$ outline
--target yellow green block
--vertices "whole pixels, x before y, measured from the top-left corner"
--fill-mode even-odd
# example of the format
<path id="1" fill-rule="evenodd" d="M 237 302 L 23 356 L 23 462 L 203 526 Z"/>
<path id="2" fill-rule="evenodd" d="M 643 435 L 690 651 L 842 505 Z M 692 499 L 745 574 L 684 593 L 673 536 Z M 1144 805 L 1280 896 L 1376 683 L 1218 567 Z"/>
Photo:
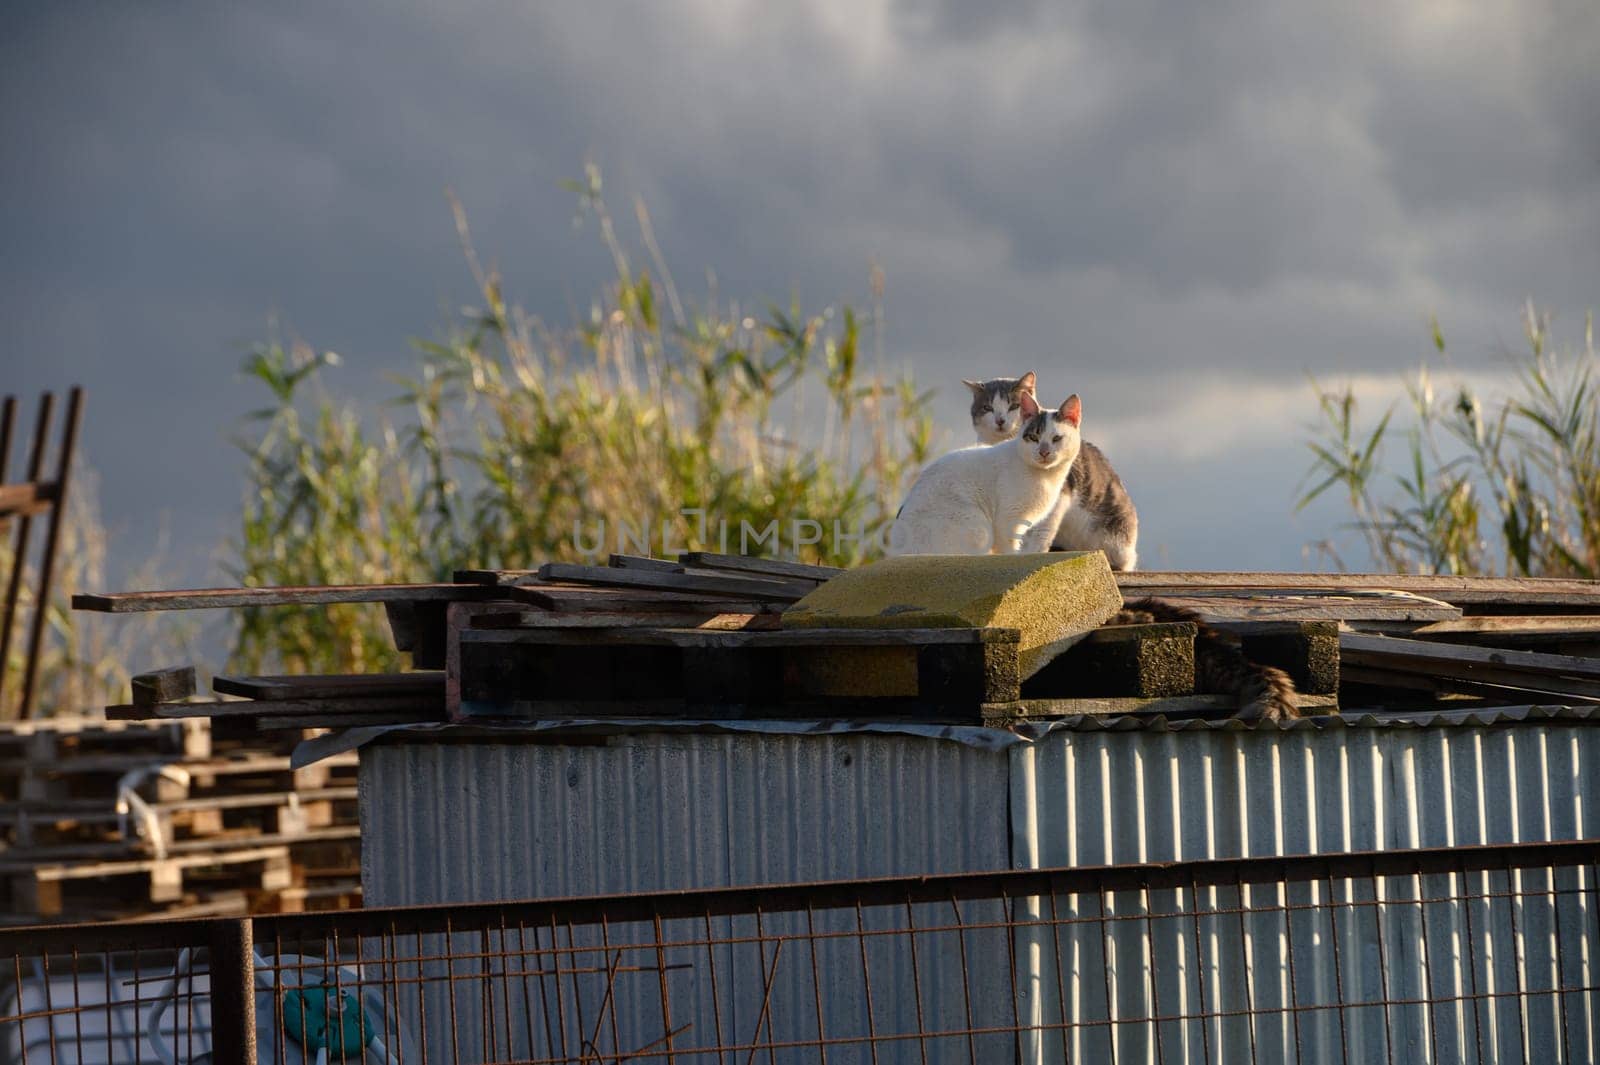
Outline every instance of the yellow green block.
<path id="1" fill-rule="evenodd" d="M 784 628 L 901 628 L 1002 627 L 1019 629 L 1021 676 L 1025 679 L 1121 609 L 1122 599 L 1105 555 L 1099 551 L 1009 555 L 911 555 L 888 558 L 832 577 L 783 613 Z"/>

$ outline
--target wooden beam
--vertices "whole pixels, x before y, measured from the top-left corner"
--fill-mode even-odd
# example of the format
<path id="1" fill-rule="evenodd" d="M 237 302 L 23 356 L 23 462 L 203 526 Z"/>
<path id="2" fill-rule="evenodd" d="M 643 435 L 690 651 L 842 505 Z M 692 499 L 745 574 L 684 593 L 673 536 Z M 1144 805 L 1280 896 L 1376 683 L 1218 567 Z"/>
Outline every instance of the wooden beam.
<path id="1" fill-rule="evenodd" d="M 586 587 L 571 585 L 511 585 L 498 588 L 505 598 L 558 612 L 573 613 L 591 612 L 612 613 L 670 613 L 705 611 L 721 613 L 777 614 L 782 608 L 781 604 L 707 594 L 616 588 Z"/>
<path id="2" fill-rule="evenodd" d="M 263 676 L 216 676 L 211 684 L 215 693 L 238 696 L 254 700 L 313 700 L 347 698 L 443 697 L 445 684 L 443 671 L 378 674 Z"/>
<path id="3" fill-rule="evenodd" d="M 110 593 L 82 593 L 73 596 L 72 607 L 76 610 L 118 613 L 243 607 L 304 606 L 341 603 L 434 602 L 486 599 L 493 590 L 458 584 L 394 584 L 372 585 L 201 589 Z"/>
<path id="4" fill-rule="evenodd" d="M 136 675 L 131 680 L 131 700 L 133 705 L 146 707 L 165 702 L 177 702 L 193 696 L 197 691 L 196 671 L 193 666 L 182 666 Z"/>
<path id="5" fill-rule="evenodd" d="M 53 482 L 0 484 L 0 519 L 41 513 L 56 503 L 60 496 L 59 485 Z"/>
<path id="6" fill-rule="evenodd" d="M 277 717 L 330 716 L 352 713 L 441 714 L 443 705 L 442 695 L 438 697 L 399 696 L 391 697 L 236 700 L 204 702 L 159 703 L 150 706 L 114 705 L 106 707 L 107 718 L 117 720 L 136 720 L 198 718 L 264 719 Z"/>
<path id="7" fill-rule="evenodd" d="M 685 565 L 716 570 L 726 570 L 762 576 L 823 582 L 844 572 L 843 568 L 801 563 L 775 559 L 699 551 L 682 553 L 678 559 Z"/>
<path id="8" fill-rule="evenodd" d="M 1141 571 L 1115 575 L 1125 594 L 1148 595 L 1182 594 L 1199 589 L 1268 589 L 1286 591 L 1372 590 L 1383 589 L 1404 591 L 1461 605 L 1518 602 L 1582 605 L 1600 609 L 1600 581 L 1554 578 L 1503 578 L 1392 574 L 1333 574 L 1253 572 L 1179 572 Z"/>
<path id="9" fill-rule="evenodd" d="M 1350 621 L 1418 622 L 1459 618 L 1463 610 L 1448 603 L 1404 592 L 1359 591 L 1347 592 L 1316 590 L 1301 592 L 1289 592 L 1264 589 L 1201 589 L 1191 592 L 1138 589 L 1123 589 L 1128 599 L 1152 597 L 1170 605 L 1192 610 L 1209 623 L 1240 621 Z"/>
<path id="10" fill-rule="evenodd" d="M 1237 709 L 1237 699 L 1231 695 L 1199 694 L 1173 697 L 1142 698 L 1132 697 L 1029 698 L 1007 707 L 990 707 L 987 715 L 991 724 L 1003 724 L 1006 720 L 1068 717 L 1082 715 L 1107 717 L 1129 715 L 1221 718 L 1233 716 Z M 1337 700 L 1330 696 L 1301 696 L 1300 707 L 1309 714 L 1318 711 L 1334 713 L 1338 711 Z"/>
<path id="11" fill-rule="evenodd" d="M 1439 643 L 1385 636 L 1343 633 L 1339 639 L 1343 666 L 1394 673 L 1410 673 L 1435 680 L 1448 679 L 1512 688 L 1519 688 L 1600 698 L 1600 659 Z"/>
<path id="12" fill-rule="evenodd" d="M 809 582 L 788 581 L 719 575 L 655 572 L 561 563 L 547 563 L 538 570 L 539 579 L 550 581 L 563 581 L 611 587 L 641 588 L 666 591 L 700 592 L 704 594 L 751 597 L 766 600 L 791 601 L 800 599 L 813 588 Z"/>

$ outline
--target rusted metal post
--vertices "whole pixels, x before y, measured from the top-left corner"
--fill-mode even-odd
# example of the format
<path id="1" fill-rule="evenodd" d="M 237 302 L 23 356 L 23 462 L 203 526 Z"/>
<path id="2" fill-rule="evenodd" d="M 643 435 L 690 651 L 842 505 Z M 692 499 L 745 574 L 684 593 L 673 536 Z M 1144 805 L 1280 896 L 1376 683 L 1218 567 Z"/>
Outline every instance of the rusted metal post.
<path id="1" fill-rule="evenodd" d="M 257 1065 L 253 938 L 253 926 L 249 917 L 233 920 L 219 920 L 210 925 L 209 943 L 213 1065 Z"/>

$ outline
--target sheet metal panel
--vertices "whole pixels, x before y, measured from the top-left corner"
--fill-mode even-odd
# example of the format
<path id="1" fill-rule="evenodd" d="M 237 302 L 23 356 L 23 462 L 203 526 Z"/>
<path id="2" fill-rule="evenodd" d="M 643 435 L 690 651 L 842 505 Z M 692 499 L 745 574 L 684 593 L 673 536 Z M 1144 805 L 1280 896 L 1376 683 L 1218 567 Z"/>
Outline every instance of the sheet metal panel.
<path id="1" fill-rule="evenodd" d="M 361 750 L 364 893 L 369 905 L 438 903 L 1006 868 L 1011 856 L 1006 753 L 916 737 L 863 735 L 657 734 L 616 737 L 586 745 L 528 742 L 379 744 Z M 731 988 L 725 957 L 720 1015 L 713 1012 L 705 953 L 679 948 L 668 959 L 684 963 L 669 980 L 673 1020 L 703 1034 L 714 1030 L 761 1039 L 812 1038 L 817 1030 L 810 966 L 786 961 L 763 1019 L 763 987 L 749 979 Z M 464 1060 L 488 1059 L 509 1041 L 515 1054 L 538 1058 L 551 1052 L 499 1016 L 486 1028 L 475 989 L 464 984 L 456 1002 L 428 1002 L 430 1054 L 459 1049 Z M 947 1025 L 965 1010 L 957 937 L 927 936 L 918 941 L 924 1016 Z M 1004 931 L 968 935 L 966 947 L 999 963 L 972 969 L 973 1008 L 983 1014 L 1009 1013 L 1010 983 Z M 663 1020 L 653 994 L 630 995 L 600 1036 L 627 1051 L 660 1035 Z M 858 978 L 827 985 L 820 1001 L 830 1033 L 867 1032 L 865 989 Z M 873 984 L 890 989 L 910 987 L 910 959 L 894 943 L 867 940 Z M 879 1032 L 916 1030 L 915 1001 L 879 991 L 871 1022 Z M 821 971 L 859 972 L 860 941 L 840 938 L 818 949 Z M 572 980 L 590 1026 L 605 1001 L 603 972 Z M 714 937 L 755 934 L 754 919 L 713 920 Z M 804 932 L 803 918 L 779 916 L 762 924 L 767 937 Z M 854 931 L 855 913 L 819 914 L 817 931 Z M 1012 1037 L 980 1038 L 986 1060 L 1009 1060 Z M 650 941 L 650 929 L 617 926 L 606 933 L 609 943 Z M 966 1042 L 928 1047 L 930 1062 L 965 1060 Z M 577 943 L 596 948 L 590 959 L 603 971 L 609 948 L 578 931 Z M 879 1062 L 895 1061 L 902 1050 L 919 1060 L 922 1048 L 913 1042 L 880 1053 Z M 950 914 L 919 906 L 919 924 L 948 923 Z M 475 936 L 455 936 L 455 952 L 483 951 Z M 897 917 L 867 912 L 864 926 L 892 927 Z M 774 1061 L 807 1061 L 814 1052 L 778 1051 Z M 673 927 L 666 934 L 682 939 L 704 936 L 704 929 Z M 968 920 L 999 919 L 998 903 L 989 915 L 974 906 Z M 511 1014 L 542 1004 L 511 1002 Z"/>
<path id="2" fill-rule="evenodd" d="M 1037 982 L 1041 1016 L 1081 1022 L 1206 1010 L 1238 1014 L 1182 1024 L 1104 1024 L 1070 1033 L 1066 1050 L 1074 1061 L 1174 1059 L 1224 1061 L 1482 1061 L 1511 1060 L 1594 1061 L 1600 1040 L 1593 1001 L 1577 1003 L 1577 1024 L 1560 1033 L 1547 998 L 1520 1010 L 1510 1001 L 1487 997 L 1448 1011 L 1415 1005 L 1334 1013 L 1246 1015 L 1245 1011 L 1345 998 L 1407 1000 L 1551 986 L 1558 965 L 1582 986 L 1594 984 L 1591 901 L 1582 896 L 1419 904 L 1404 900 L 1462 892 L 1455 879 L 1429 877 L 1364 886 L 1348 882 L 1280 886 L 1114 895 L 1105 912 L 1160 917 L 1199 908 L 1199 919 L 1135 920 L 1067 928 L 1059 953 L 1050 940 L 1026 943 L 1024 977 Z M 1553 722 L 1516 727 L 1058 732 L 1010 750 L 1018 861 L 1039 867 L 1586 838 L 1594 832 L 1600 800 L 1600 729 Z M 1591 872 L 1565 871 L 1554 884 L 1541 872 L 1473 874 L 1464 890 L 1486 894 L 1592 887 Z M 1070 896 L 1035 903 L 1048 916 L 1098 916 L 1100 899 Z M 1062 1060 L 1061 1038 L 1051 1033 L 1026 1048 L 1025 1060 Z M 1329 900 L 1388 903 L 1328 913 L 1310 909 Z M 1250 907 L 1287 905 L 1307 909 L 1251 915 Z M 1242 961 L 1224 981 L 1219 959 Z M 1056 965 L 1068 994 L 1064 1012 L 1057 990 Z"/>

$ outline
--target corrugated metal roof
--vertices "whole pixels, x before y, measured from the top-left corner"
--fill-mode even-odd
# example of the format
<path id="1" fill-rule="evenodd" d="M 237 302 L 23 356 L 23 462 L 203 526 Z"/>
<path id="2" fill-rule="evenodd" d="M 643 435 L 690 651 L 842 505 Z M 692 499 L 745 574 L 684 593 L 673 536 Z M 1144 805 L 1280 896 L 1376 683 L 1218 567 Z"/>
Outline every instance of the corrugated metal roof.
<path id="1" fill-rule="evenodd" d="M 1494 707 L 1455 711 L 1407 711 L 1353 710 L 1344 714 L 1316 716 L 1280 723 L 1190 719 L 1173 720 L 1159 715 L 1081 715 L 1021 723 L 1009 728 L 922 724 L 895 721 L 833 720 L 704 720 L 622 719 L 527 722 L 483 722 L 465 726 L 433 723 L 352 728 L 325 734 L 303 742 L 294 751 L 293 763 L 297 769 L 334 754 L 354 750 L 379 739 L 447 743 L 459 739 L 488 737 L 514 743 L 519 735 L 549 743 L 555 736 L 590 737 L 665 734 L 909 735 L 943 739 L 992 750 L 1037 740 L 1055 731 L 1141 731 L 1164 732 L 1223 731 L 1297 731 L 1301 730 L 1475 727 L 1558 721 L 1600 723 L 1600 705 L 1566 706 L 1543 705 Z"/>

